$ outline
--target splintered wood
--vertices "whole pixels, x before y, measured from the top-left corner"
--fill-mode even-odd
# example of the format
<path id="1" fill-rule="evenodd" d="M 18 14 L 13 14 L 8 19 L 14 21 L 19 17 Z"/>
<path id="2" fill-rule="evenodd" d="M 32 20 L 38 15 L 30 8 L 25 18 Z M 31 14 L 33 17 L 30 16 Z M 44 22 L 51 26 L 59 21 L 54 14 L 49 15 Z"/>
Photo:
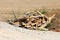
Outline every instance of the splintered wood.
<path id="1" fill-rule="evenodd" d="M 12 20 L 9 20 L 9 23 L 11 23 L 19 22 L 19 26 L 25 28 L 35 30 L 47 30 L 49 29 L 45 28 L 51 21 L 54 17 L 55 15 L 56 14 L 52 15 L 54 16 L 48 17 L 47 16 L 43 14 L 38 11 L 34 12 L 31 12 L 33 13 L 29 12 L 25 13 L 25 15 L 23 15 L 23 17 L 16 20 L 17 19 L 13 20 L 13 22 L 10 21 Z"/>

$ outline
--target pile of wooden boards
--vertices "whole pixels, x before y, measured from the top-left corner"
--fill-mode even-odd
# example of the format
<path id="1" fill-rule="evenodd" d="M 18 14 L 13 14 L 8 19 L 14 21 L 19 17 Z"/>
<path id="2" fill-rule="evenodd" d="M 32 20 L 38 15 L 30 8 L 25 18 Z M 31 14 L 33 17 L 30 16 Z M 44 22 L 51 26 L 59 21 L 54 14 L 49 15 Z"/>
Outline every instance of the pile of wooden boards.
<path id="1" fill-rule="evenodd" d="M 17 19 L 14 19 L 12 22 L 11 19 L 10 19 L 7 21 L 11 24 L 12 23 L 12 24 L 16 22 L 19 22 L 19 26 L 25 28 L 35 30 L 47 30 L 49 29 L 45 28 L 51 21 L 54 17 L 55 15 L 56 14 L 52 15 L 54 16 L 48 17 L 40 12 L 39 11 L 31 12 L 27 11 L 29 12 L 25 13 L 25 16 L 24 14 L 21 18 Z"/>

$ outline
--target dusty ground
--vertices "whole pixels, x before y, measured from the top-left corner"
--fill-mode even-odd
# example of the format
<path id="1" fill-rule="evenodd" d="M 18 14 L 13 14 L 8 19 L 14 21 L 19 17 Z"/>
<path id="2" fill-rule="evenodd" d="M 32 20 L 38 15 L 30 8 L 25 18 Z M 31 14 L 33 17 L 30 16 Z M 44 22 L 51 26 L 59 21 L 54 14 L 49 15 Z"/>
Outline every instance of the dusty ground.
<path id="1" fill-rule="evenodd" d="M 27 9 L 34 9 L 43 8 L 47 8 L 48 10 L 47 14 L 45 15 L 49 16 L 53 16 L 51 15 L 56 13 L 56 15 L 54 19 L 52 21 L 53 25 L 48 28 L 50 29 L 54 28 L 53 27 L 60 30 L 60 0 L 0 0 L 0 21 L 4 21 L 4 22 L 0 22 L 0 40 L 21 40 L 19 39 L 24 40 L 60 40 L 60 33 L 56 32 L 46 31 L 48 32 L 44 31 L 39 31 L 29 30 L 21 28 L 14 27 L 6 23 L 4 23 L 10 18 L 14 19 L 12 18 L 14 18 L 12 12 L 13 8 L 14 9 L 17 16 L 18 18 L 21 14 L 25 13 L 23 12 L 27 10 L 25 9 L 29 10 Z"/>
<path id="2" fill-rule="evenodd" d="M 21 28 L 15 27 L 14 26 L 9 24 L 5 22 L 0 22 L 0 40 L 60 40 L 60 32 L 56 32 L 48 31 L 38 31 L 25 29 Z"/>
<path id="3" fill-rule="evenodd" d="M 60 8 L 60 0 L 0 0 L 0 9 L 7 9 L 5 8 L 10 9 L 15 8 L 16 10 L 16 8 L 20 9 L 24 9 L 33 8 L 44 8 L 42 7 L 47 8 Z"/>
<path id="4" fill-rule="evenodd" d="M 7 21 L 7 19 L 12 18 L 13 19 L 14 18 L 12 12 L 13 8 L 14 9 L 17 16 L 18 17 L 23 13 L 25 13 L 23 12 L 29 9 L 34 9 L 43 8 L 47 8 L 48 9 L 48 13 L 47 16 L 52 16 L 52 14 L 56 13 L 56 15 L 54 19 L 53 20 L 53 25 L 48 28 L 51 29 L 53 27 L 60 29 L 60 0 L 0 0 L 0 21 Z"/>

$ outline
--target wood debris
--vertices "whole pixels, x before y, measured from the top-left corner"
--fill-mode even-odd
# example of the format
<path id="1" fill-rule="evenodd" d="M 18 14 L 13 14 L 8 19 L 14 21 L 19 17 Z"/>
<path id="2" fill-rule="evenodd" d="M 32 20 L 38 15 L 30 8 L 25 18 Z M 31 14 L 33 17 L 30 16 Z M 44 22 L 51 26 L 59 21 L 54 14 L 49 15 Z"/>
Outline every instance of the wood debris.
<path id="1" fill-rule="evenodd" d="M 23 17 L 16 20 L 16 19 L 12 21 L 9 19 L 9 23 L 13 23 L 12 24 L 16 22 L 19 22 L 20 27 L 21 27 L 34 30 L 47 30 L 49 29 L 45 28 L 51 21 L 54 17 L 55 15 L 56 14 L 52 15 L 54 16 L 48 17 L 47 16 L 43 14 L 38 11 L 37 11 L 34 13 L 32 13 L 28 11 L 27 14 L 26 12 L 24 16 L 23 14 Z"/>

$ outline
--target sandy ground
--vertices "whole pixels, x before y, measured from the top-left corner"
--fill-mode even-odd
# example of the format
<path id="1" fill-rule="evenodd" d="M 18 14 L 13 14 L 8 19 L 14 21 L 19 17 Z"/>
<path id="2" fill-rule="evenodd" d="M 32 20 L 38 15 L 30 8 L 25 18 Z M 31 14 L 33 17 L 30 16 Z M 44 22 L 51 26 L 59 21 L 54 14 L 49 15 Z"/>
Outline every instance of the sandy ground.
<path id="1" fill-rule="evenodd" d="M 49 8 L 59 8 L 60 6 L 60 0 L 0 0 L 0 8 L 20 8 L 18 9 L 24 8 L 22 9 L 27 8 L 40 8 L 44 7 Z"/>
<path id="2" fill-rule="evenodd" d="M 50 8 L 49 9 L 53 9 L 52 11 L 50 10 L 48 13 L 50 14 L 46 14 L 49 16 L 53 14 L 54 13 L 56 13 L 56 17 L 55 18 L 57 19 L 53 19 L 56 21 L 53 21 L 54 25 L 50 27 L 55 27 L 60 28 L 60 0 L 0 0 L 0 21 L 6 21 L 5 22 L 1 22 L 0 23 L 0 40 L 60 40 L 60 33 L 48 31 L 47 32 L 43 31 L 36 31 L 28 30 L 16 27 L 14 27 L 6 23 L 4 23 L 8 20 L 6 19 L 12 18 L 13 17 L 12 12 L 13 8 L 15 10 L 15 14 L 16 12 L 18 16 L 19 15 L 22 13 L 23 13 L 24 9 L 26 11 L 25 9 L 30 9 L 43 8 L 48 8 L 46 9 Z M 53 10 L 55 9 L 57 9 L 57 10 Z"/>
<path id="3" fill-rule="evenodd" d="M 55 19 L 54 18 L 53 23 L 54 25 L 49 28 L 54 27 L 55 27 L 60 29 L 60 0 L 0 0 L 0 21 L 6 21 L 10 18 L 12 18 L 13 20 L 14 16 L 13 18 L 12 10 L 14 9 L 17 16 L 20 17 L 20 14 L 25 13 L 23 12 L 29 9 L 33 9 L 44 8 L 51 9 L 50 11 L 49 9 L 47 16 L 51 16 L 50 15 L 52 16 L 52 14 L 56 14 Z"/>
<path id="4" fill-rule="evenodd" d="M 39 8 L 52 8 L 57 9 L 55 8 L 60 8 L 60 0 L 0 0 L 0 11 L 2 12 L 8 10 L 6 11 L 14 9 L 16 10 L 27 9 L 31 9 L 34 8 L 32 9 Z"/>
<path id="5" fill-rule="evenodd" d="M 56 32 L 48 31 L 37 31 L 25 29 L 21 28 L 15 27 L 5 22 L 0 22 L 0 40 L 60 40 L 60 32 Z"/>

